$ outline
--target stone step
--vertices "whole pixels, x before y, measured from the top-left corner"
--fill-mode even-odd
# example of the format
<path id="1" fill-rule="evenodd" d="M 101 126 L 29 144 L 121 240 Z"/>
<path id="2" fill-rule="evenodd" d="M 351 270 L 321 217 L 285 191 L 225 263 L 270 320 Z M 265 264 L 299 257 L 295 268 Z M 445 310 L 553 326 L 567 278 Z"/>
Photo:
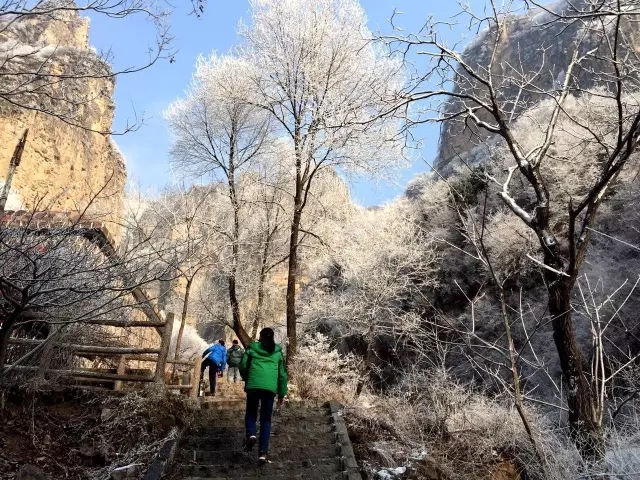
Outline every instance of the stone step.
<path id="1" fill-rule="evenodd" d="M 186 461 L 178 460 L 178 464 L 184 468 L 193 467 L 214 470 L 218 469 L 249 470 L 253 469 L 257 466 L 258 456 L 256 449 L 249 453 L 243 451 L 227 452 L 217 452 L 225 454 L 205 460 L 193 461 Z M 342 465 L 338 456 L 331 452 L 320 456 L 303 454 L 296 457 L 285 452 L 270 452 L 270 458 L 273 462 L 274 468 L 281 468 L 289 464 L 296 466 L 302 469 L 315 465 L 326 465 L 333 464 L 337 465 L 338 471 Z"/>
<path id="2" fill-rule="evenodd" d="M 295 424 L 285 423 L 281 424 L 273 423 L 271 430 L 271 436 L 284 435 L 290 435 L 295 434 L 299 436 L 308 437 L 311 435 L 327 435 L 333 432 L 333 425 L 329 423 L 315 424 L 293 423 Z M 223 438 L 231 436 L 244 436 L 244 430 L 241 423 L 236 425 L 207 427 L 191 434 L 186 434 L 187 442 L 190 439 L 195 439 L 200 442 L 208 439 Z"/>
<path id="3" fill-rule="evenodd" d="M 274 416 L 279 416 L 285 418 L 303 418 L 326 417 L 330 417 L 329 412 L 326 408 L 315 408 L 293 407 L 287 407 L 289 406 L 273 410 Z M 237 415 L 237 412 L 226 410 L 212 413 L 212 415 L 216 415 L 222 417 L 233 417 Z M 244 417 L 245 404 L 243 399 L 242 404 L 242 416 Z M 210 401 L 201 403 L 207 403 L 214 404 L 220 402 Z M 233 401 L 234 404 L 239 402 Z M 225 400 L 225 404 L 229 402 Z"/>
<path id="4" fill-rule="evenodd" d="M 311 409 L 300 407 L 294 407 L 284 406 L 280 409 L 274 408 L 274 411 L 283 416 L 291 416 L 299 418 L 325 415 L 330 416 L 329 410 L 321 407 Z M 214 397 L 205 401 L 201 400 L 200 404 L 210 403 L 208 404 L 225 403 L 230 403 L 237 404 L 242 403 L 243 411 L 246 404 L 245 399 L 237 400 L 239 399 L 232 400 L 228 399 L 222 400 L 213 400 Z M 220 415 L 228 414 L 228 412 L 220 412 Z"/>
<path id="5" fill-rule="evenodd" d="M 244 445 L 245 437 L 244 431 L 231 431 L 218 436 L 194 437 L 182 440 L 181 448 L 208 450 L 212 451 L 219 450 L 240 448 Z M 337 436 L 333 433 L 329 435 L 325 434 L 321 435 L 306 435 L 304 439 L 300 439 L 297 435 L 283 432 L 278 433 L 272 432 L 270 444 L 275 446 L 279 444 L 294 445 L 297 441 L 302 442 L 311 448 L 317 448 L 334 445 L 337 441 Z"/>
<path id="6" fill-rule="evenodd" d="M 331 474 L 328 476 L 321 472 L 319 476 L 312 473 L 314 472 L 305 472 L 294 474 L 290 473 L 285 475 L 273 475 L 265 474 L 257 476 L 256 475 L 246 476 L 243 475 L 239 476 L 227 476 L 205 477 L 181 477 L 181 480 L 242 480 L 254 478 L 260 478 L 263 480 L 289 480 L 293 479 L 316 480 L 344 480 L 349 478 L 342 473 Z"/>
<path id="7" fill-rule="evenodd" d="M 214 401 L 222 399 L 227 400 L 231 399 L 238 400 L 244 400 L 246 397 L 244 393 L 233 393 L 217 392 L 216 395 L 206 395 L 200 398 L 206 401 Z"/>
<path id="8" fill-rule="evenodd" d="M 210 402 L 233 401 L 240 401 L 244 402 L 247 396 L 241 395 L 233 395 L 215 394 L 217 395 L 212 395 L 200 397 L 199 398 L 202 403 Z"/>
<path id="9" fill-rule="evenodd" d="M 239 412 L 244 412 L 245 406 L 245 400 L 220 400 L 218 401 L 207 401 L 201 403 L 201 408 L 211 410 L 231 410 Z"/>
<path id="10" fill-rule="evenodd" d="M 206 464 L 217 463 L 225 463 L 236 459 L 241 456 L 245 455 L 243 442 L 234 442 L 234 444 L 222 443 L 215 445 L 204 445 L 203 448 L 182 448 L 179 452 L 176 458 L 181 463 L 202 463 Z M 281 458 L 298 458 L 309 459 L 318 458 L 339 457 L 341 453 L 340 444 L 328 443 L 321 445 L 275 445 L 270 441 L 270 454 L 274 459 Z M 254 455 L 257 451 L 257 445 L 254 449 Z"/>
<path id="11" fill-rule="evenodd" d="M 316 428 L 321 431 L 325 431 L 328 426 L 333 426 L 332 418 L 328 416 L 321 416 L 297 418 L 295 417 L 286 417 L 274 414 L 272 417 L 272 429 L 277 428 L 284 427 L 288 428 L 295 427 L 303 431 Z M 190 431 L 189 435 L 208 435 L 210 431 L 216 432 L 215 429 L 244 428 L 244 411 L 240 414 L 232 415 L 217 415 L 205 419 Z"/>
<path id="12" fill-rule="evenodd" d="M 244 427 L 244 421 L 245 411 L 228 410 L 216 411 L 209 410 L 206 415 L 202 415 L 190 431 L 189 435 L 204 433 L 208 428 L 219 427 L 229 428 L 231 426 L 236 429 L 239 426 Z M 329 415 L 316 415 L 300 416 L 292 414 L 282 415 L 274 412 L 272 419 L 272 425 L 330 425 L 333 421 Z"/>
<path id="13" fill-rule="evenodd" d="M 272 430 L 288 425 L 295 425 L 299 427 L 303 430 L 308 430 L 317 427 L 321 430 L 325 430 L 324 427 L 332 425 L 332 419 L 328 416 L 324 416 L 300 418 L 283 417 L 274 415 L 272 418 Z M 204 421 L 201 426 L 190 431 L 187 435 L 194 436 L 209 435 L 212 428 L 235 429 L 239 428 L 244 429 L 244 414 L 238 415 L 212 418 L 210 422 Z"/>
<path id="14" fill-rule="evenodd" d="M 273 463 L 260 467 L 258 465 L 255 456 L 249 459 L 247 455 L 247 460 L 241 464 L 242 459 L 237 459 L 235 463 L 224 465 L 190 464 L 181 464 L 177 465 L 177 473 L 186 476 L 221 478 L 229 477 L 236 478 L 240 476 L 261 478 L 267 475 L 285 475 L 289 478 L 296 474 L 306 474 L 307 472 L 314 475 L 323 474 L 320 478 L 324 478 L 340 473 L 341 467 L 340 459 L 334 458 L 323 459 L 318 461 L 308 460 L 274 461 Z"/>
<path id="15" fill-rule="evenodd" d="M 271 431 L 273 435 L 292 433 L 296 433 L 301 434 L 307 437 L 311 434 L 318 435 L 327 435 L 333 432 L 334 428 L 333 424 L 326 422 L 320 423 L 273 423 Z"/>

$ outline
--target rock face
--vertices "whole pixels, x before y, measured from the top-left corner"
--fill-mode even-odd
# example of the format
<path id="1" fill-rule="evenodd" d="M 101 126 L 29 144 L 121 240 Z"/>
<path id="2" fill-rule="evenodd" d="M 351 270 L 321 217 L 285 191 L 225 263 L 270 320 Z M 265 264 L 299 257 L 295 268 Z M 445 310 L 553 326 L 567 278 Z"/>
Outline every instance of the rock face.
<path id="1" fill-rule="evenodd" d="M 113 94 L 115 83 L 108 65 L 94 53 L 89 44 L 89 19 L 78 16 L 76 12 L 59 12 L 52 17 L 39 15 L 20 19 L 0 32 L 0 56 L 4 60 L 0 68 L 0 180 L 5 178 L 12 152 L 24 130 L 29 127 L 29 133 L 21 164 L 17 170 L 12 183 L 12 192 L 7 209 L 23 209 L 83 210 L 90 204 L 89 211 L 93 214 L 106 214 L 108 219 L 120 213 L 126 174 L 124 161 L 115 143 L 108 133 L 111 129 L 114 111 Z M 71 77 L 62 80 L 58 77 L 45 77 L 38 75 L 39 71 Z"/>
<path id="2" fill-rule="evenodd" d="M 595 52 L 572 71 L 580 88 L 591 88 L 605 84 L 612 65 L 607 61 L 606 42 L 597 28 L 585 34 L 579 23 L 568 24 L 554 20 L 550 13 L 537 9 L 532 9 L 524 14 L 511 16 L 505 23 L 505 29 L 497 46 L 497 54 L 492 71 L 492 76 L 498 98 L 509 121 L 515 121 L 520 113 L 549 96 L 543 93 L 562 88 L 567 68 L 571 61 L 577 39 L 584 35 L 579 51 L 581 55 L 589 51 Z M 483 163 L 488 157 L 487 145 L 493 141 L 486 130 L 465 125 L 462 119 L 444 122 L 440 137 L 438 154 L 433 166 L 441 175 L 450 176 L 461 164 L 474 165 Z M 477 70 L 484 71 L 490 62 L 495 42 L 495 28 L 480 33 L 477 38 L 468 45 L 463 54 L 464 61 Z M 485 101 L 489 99 L 484 88 L 480 88 L 463 73 L 458 71 L 454 91 L 458 93 L 472 93 Z M 640 50 L 640 31 L 637 24 L 622 23 L 626 43 L 636 52 Z M 585 6 L 586 0 L 571 1 L 572 8 L 566 0 L 561 0 L 547 6 L 554 12 L 561 12 L 571 8 L 579 10 Z M 459 100 L 451 100 L 444 106 L 448 114 L 457 111 L 462 104 Z M 531 85 L 525 88 L 519 88 L 523 78 L 531 79 Z M 481 120 L 490 120 L 486 112 L 478 112 Z M 592 60 L 599 57 L 605 60 Z"/>

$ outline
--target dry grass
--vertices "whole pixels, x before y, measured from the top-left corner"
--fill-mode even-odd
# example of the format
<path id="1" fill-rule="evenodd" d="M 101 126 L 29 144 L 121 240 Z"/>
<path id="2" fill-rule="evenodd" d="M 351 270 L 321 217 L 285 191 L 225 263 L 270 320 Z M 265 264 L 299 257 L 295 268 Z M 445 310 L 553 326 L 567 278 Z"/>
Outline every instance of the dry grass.
<path id="1" fill-rule="evenodd" d="M 193 422 L 197 412 L 188 399 L 152 388 L 139 393 L 131 393 L 123 397 L 106 396 L 102 393 L 64 390 L 44 392 L 37 392 L 14 389 L 5 393 L 4 408 L 0 409 L 0 480 L 13 480 L 20 465 L 32 464 L 43 470 L 51 479 L 86 480 L 109 480 L 114 467 L 139 463 L 142 473 L 167 436 L 174 435 L 177 429 Z"/>
<path id="2" fill-rule="evenodd" d="M 146 465 L 158 450 L 167 436 L 175 435 L 177 429 L 193 423 L 197 412 L 191 400 L 186 397 L 168 393 L 162 388 L 151 386 L 141 392 L 133 392 L 121 398 L 113 398 L 103 404 L 102 421 L 93 428 L 83 432 L 82 440 L 93 442 L 94 448 L 98 449 L 108 462 L 106 466 L 91 472 L 90 478 L 94 480 L 109 480 L 111 472 L 114 468 L 135 463 Z"/>
<path id="3" fill-rule="evenodd" d="M 419 471 L 427 468 L 446 479 L 494 478 L 496 471 L 506 465 L 523 478 L 533 480 L 542 479 L 541 471 L 520 420 L 515 410 L 450 380 L 443 371 L 420 378 L 413 376 L 410 389 L 394 395 L 364 398 L 349 407 L 346 416 L 357 454 L 363 462 L 364 471 L 371 474 L 380 467 L 412 466 L 414 478 L 421 478 Z M 548 480 L 571 478 L 576 466 L 576 458 L 569 444 L 564 444 L 550 431 L 537 431 L 536 435 L 549 455 L 553 476 Z M 551 455 L 560 451 L 563 455 Z"/>

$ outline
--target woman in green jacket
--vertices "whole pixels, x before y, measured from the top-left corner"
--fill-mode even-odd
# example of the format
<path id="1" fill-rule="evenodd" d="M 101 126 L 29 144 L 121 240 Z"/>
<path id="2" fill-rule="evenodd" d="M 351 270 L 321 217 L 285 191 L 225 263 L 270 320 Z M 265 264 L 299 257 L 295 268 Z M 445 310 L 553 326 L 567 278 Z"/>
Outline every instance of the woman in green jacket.
<path id="1" fill-rule="evenodd" d="M 278 407 L 282 404 L 288 390 L 288 380 L 280 345 L 275 345 L 274 332 L 271 328 L 263 328 L 259 335 L 259 341 L 251 343 L 247 348 L 243 356 L 240 367 L 240 372 L 245 384 L 245 391 L 247 396 L 245 422 L 246 434 L 246 450 L 251 452 L 256 442 L 256 427 L 259 405 L 260 407 L 259 458 L 259 463 L 268 463 L 268 448 L 271 426 L 271 420 L 275 396 L 278 395 Z"/>

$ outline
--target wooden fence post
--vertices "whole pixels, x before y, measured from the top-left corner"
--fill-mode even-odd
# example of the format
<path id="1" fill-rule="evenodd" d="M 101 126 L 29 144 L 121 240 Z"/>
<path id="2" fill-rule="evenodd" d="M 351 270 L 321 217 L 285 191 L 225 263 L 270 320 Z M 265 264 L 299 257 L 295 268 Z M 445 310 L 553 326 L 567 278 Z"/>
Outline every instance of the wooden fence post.
<path id="1" fill-rule="evenodd" d="M 170 312 L 166 314 L 166 319 L 161 341 L 161 345 L 156 367 L 155 376 L 155 381 L 158 383 L 164 383 L 164 374 L 172 336 L 174 317 L 174 313 Z"/>
<path id="2" fill-rule="evenodd" d="M 44 377 L 46 376 L 46 371 L 51 368 L 51 363 L 53 359 L 54 355 L 54 347 L 53 342 L 48 342 L 46 346 L 42 350 L 39 363 L 40 365 L 39 373 Z M 49 328 L 47 339 L 55 336 L 60 327 L 58 324 L 52 323 Z"/>
<path id="3" fill-rule="evenodd" d="M 193 372 L 191 376 L 191 388 L 190 397 L 195 400 L 197 400 L 199 395 L 200 382 L 201 370 L 201 365 L 202 359 L 198 358 L 194 361 Z"/>
<path id="4" fill-rule="evenodd" d="M 119 361 L 117 368 L 117 375 L 123 375 L 126 373 L 127 357 L 126 355 L 121 355 Z M 123 389 L 123 382 L 117 379 L 114 383 L 114 391 L 119 391 Z"/>

